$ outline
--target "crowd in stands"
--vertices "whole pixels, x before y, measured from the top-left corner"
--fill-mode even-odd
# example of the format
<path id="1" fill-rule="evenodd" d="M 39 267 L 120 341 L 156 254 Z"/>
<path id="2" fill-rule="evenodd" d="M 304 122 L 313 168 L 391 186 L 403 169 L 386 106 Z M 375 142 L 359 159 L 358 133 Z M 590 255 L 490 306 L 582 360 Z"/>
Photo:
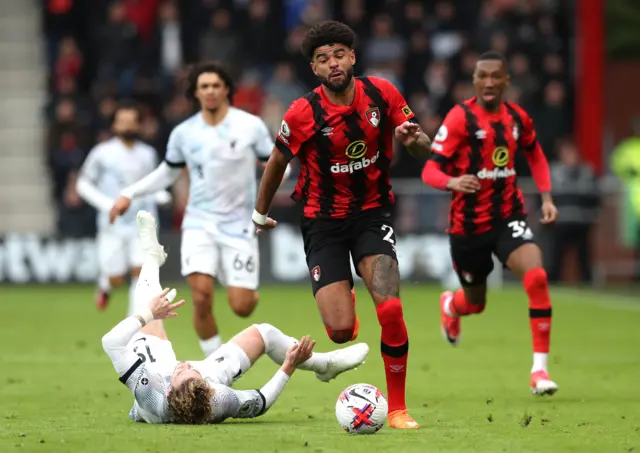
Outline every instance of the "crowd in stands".
<path id="1" fill-rule="evenodd" d="M 262 117 L 275 136 L 284 113 L 291 101 L 318 85 L 299 49 L 306 28 L 328 17 L 346 22 L 358 33 L 356 75 L 377 75 L 391 80 L 405 96 L 427 134 L 433 136 L 449 108 L 474 94 L 470 79 L 478 54 L 493 48 L 507 56 L 513 81 L 507 98 L 524 106 L 536 121 L 539 138 L 549 159 L 554 160 L 557 143 L 572 132 L 571 15 L 553 0 L 441 0 L 430 2 L 415 0 L 71 0 L 43 0 L 43 37 L 49 72 L 49 100 L 43 111 L 49 122 L 47 151 L 55 188 L 51 195 L 70 213 L 89 221 L 82 231 L 90 234 L 93 212 L 75 195 L 74 182 L 77 170 L 93 145 L 109 137 L 109 124 L 118 99 L 136 99 L 143 107 L 142 139 L 156 147 L 161 159 L 170 130 L 194 112 L 184 95 L 186 67 L 199 60 L 221 60 L 231 67 L 239 83 L 234 105 Z M 418 178 L 421 168 L 405 151 L 398 149 L 392 171 L 395 178 Z M 180 212 L 184 197 L 177 196 L 175 212 Z M 172 215 L 165 215 L 164 224 L 171 227 Z M 526 165 L 519 165 L 519 172 L 527 173 Z"/>

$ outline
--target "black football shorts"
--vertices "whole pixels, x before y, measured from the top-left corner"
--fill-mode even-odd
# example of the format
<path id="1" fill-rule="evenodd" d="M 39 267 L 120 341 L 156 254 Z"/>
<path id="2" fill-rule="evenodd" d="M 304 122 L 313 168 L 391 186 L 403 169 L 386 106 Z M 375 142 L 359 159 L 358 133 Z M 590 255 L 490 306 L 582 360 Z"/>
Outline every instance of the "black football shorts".
<path id="1" fill-rule="evenodd" d="M 351 266 L 352 261 L 358 276 L 358 264 L 365 256 L 380 255 L 387 255 L 397 260 L 395 247 L 396 239 L 389 211 L 382 208 L 376 208 L 364 211 L 349 219 L 315 219 L 303 218 L 301 225 L 304 247 L 314 296 L 323 286 L 340 281 L 348 281 L 353 285 Z"/>
<path id="2" fill-rule="evenodd" d="M 505 267 L 510 254 L 526 243 L 535 243 L 535 239 L 524 214 L 518 214 L 504 220 L 489 232 L 471 236 L 450 235 L 450 251 L 454 267 L 462 286 L 474 286 L 484 284 L 494 267 L 492 255 L 496 256 Z"/>

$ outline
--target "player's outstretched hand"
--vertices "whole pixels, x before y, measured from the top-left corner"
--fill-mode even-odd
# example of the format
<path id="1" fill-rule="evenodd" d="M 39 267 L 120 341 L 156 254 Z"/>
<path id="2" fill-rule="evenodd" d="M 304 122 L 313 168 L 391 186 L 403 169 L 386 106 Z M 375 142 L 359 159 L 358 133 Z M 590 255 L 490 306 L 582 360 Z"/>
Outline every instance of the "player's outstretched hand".
<path id="1" fill-rule="evenodd" d="M 303 336 L 299 342 L 291 346 L 287 352 L 282 368 L 289 376 L 298 366 L 306 361 L 311 357 L 313 349 L 316 343 L 310 336 Z"/>
<path id="2" fill-rule="evenodd" d="M 109 214 L 109 219 L 111 224 L 113 224 L 117 217 L 125 213 L 129 208 L 131 204 L 131 200 L 124 196 L 120 195 L 116 200 Z"/>
<path id="3" fill-rule="evenodd" d="M 260 225 L 254 222 L 254 224 L 256 228 L 256 233 L 260 235 L 263 231 L 272 229 L 276 227 L 277 225 L 277 221 L 269 217 L 268 216 L 266 222 L 264 225 Z"/>
<path id="4" fill-rule="evenodd" d="M 558 216 L 558 210 L 555 205 L 552 201 L 544 201 L 542 205 L 541 210 L 542 214 L 541 223 L 545 224 L 549 224 L 555 222 Z"/>
<path id="5" fill-rule="evenodd" d="M 171 303 L 167 295 L 170 291 L 176 291 L 165 288 L 162 293 L 157 296 L 153 297 L 149 305 L 149 308 L 153 314 L 155 320 L 164 319 L 178 316 L 178 313 L 174 312 L 174 310 L 183 305 L 185 302 L 183 299 L 175 303 Z"/>
<path id="6" fill-rule="evenodd" d="M 481 189 L 481 185 L 477 177 L 473 175 L 463 175 L 459 177 L 455 177 L 450 179 L 447 184 L 447 188 L 454 191 L 471 194 L 476 192 Z"/>
<path id="7" fill-rule="evenodd" d="M 419 138 L 421 133 L 421 129 L 418 124 L 406 121 L 401 124 L 395 128 L 395 137 L 403 146 L 407 146 L 415 142 Z"/>

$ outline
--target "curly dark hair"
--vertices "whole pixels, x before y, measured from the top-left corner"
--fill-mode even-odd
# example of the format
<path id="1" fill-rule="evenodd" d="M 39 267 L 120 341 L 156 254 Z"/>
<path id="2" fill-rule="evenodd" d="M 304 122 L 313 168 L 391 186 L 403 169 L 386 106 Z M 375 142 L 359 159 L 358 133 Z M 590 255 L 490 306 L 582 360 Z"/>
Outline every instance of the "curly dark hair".
<path id="1" fill-rule="evenodd" d="M 308 30 L 302 43 L 302 52 L 304 56 L 310 60 L 313 58 L 313 54 L 316 49 L 324 45 L 338 43 L 353 48 L 356 40 L 356 34 L 349 26 L 341 22 L 330 20 L 316 24 Z"/>
<path id="2" fill-rule="evenodd" d="M 228 98 L 230 105 L 233 101 L 233 97 L 236 89 L 235 82 L 229 70 L 222 64 L 218 62 L 203 62 L 192 67 L 188 76 L 188 85 L 186 93 L 186 97 L 197 104 L 198 100 L 195 98 L 195 94 L 197 87 L 197 82 L 200 75 L 207 73 L 215 73 L 223 80 L 229 91 L 228 94 Z"/>
<path id="3" fill-rule="evenodd" d="M 175 419 L 175 423 L 180 424 L 206 424 L 211 417 L 212 413 L 212 405 L 211 400 L 214 394 L 214 391 L 203 378 L 194 378 L 185 381 L 178 387 L 171 390 L 168 396 L 168 406 Z"/>

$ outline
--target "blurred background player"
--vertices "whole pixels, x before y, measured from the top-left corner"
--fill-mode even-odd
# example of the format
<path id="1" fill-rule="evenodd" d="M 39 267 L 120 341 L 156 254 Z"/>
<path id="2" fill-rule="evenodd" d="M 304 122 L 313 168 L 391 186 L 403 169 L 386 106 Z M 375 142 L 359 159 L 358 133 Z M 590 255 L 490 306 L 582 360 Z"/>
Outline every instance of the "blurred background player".
<path id="1" fill-rule="evenodd" d="M 258 303 L 259 268 L 259 252 L 251 217 L 256 188 L 256 160 L 266 161 L 271 153 L 273 140 L 264 122 L 258 117 L 231 106 L 236 85 L 227 69 L 216 63 L 203 63 L 194 67 L 189 75 L 188 95 L 200 111 L 175 127 L 169 138 L 164 162 L 146 178 L 123 190 L 111 210 L 111 221 L 129 210 L 132 200 L 164 188 L 173 183 L 186 165 L 189 173 L 189 199 L 182 224 L 181 271 L 190 286 L 194 305 L 194 324 L 202 349 L 207 357 L 223 344 L 213 313 L 214 277 L 227 287 L 229 304 L 238 316 L 249 317 Z"/>
<path id="2" fill-rule="evenodd" d="M 493 254 L 508 268 L 521 278 L 529 300 L 529 313 L 533 342 L 533 362 L 530 383 L 533 394 L 554 394 L 558 385 L 550 379 L 547 368 L 551 328 L 551 306 L 547 275 L 543 266 L 542 253 L 527 222 L 523 196 L 516 183 L 515 158 L 518 151 L 523 150 L 542 197 L 542 223 L 549 224 L 556 220 L 558 213 L 552 198 L 549 166 L 538 141 L 532 120 L 522 107 L 502 100 L 509 81 L 508 68 L 503 56 L 496 52 L 487 52 L 479 57 L 473 76 L 476 96 L 456 106 L 448 113 L 433 142 L 433 155 L 423 169 L 423 181 L 435 188 L 452 191 L 449 233 L 452 259 L 461 284 L 463 288 L 454 293 L 446 290 L 441 297 L 441 326 L 447 342 L 457 346 L 460 335 L 460 317 L 483 312 L 486 304 L 487 278 L 493 269 Z"/>
<path id="3" fill-rule="evenodd" d="M 353 48 L 356 35 L 350 27 L 338 21 L 325 21 L 310 28 L 302 42 L 302 49 L 321 85 L 302 98 L 296 100 L 286 112 L 261 184 L 253 217 L 259 231 L 275 227 L 275 221 L 267 217 L 274 197 L 289 161 L 297 156 L 302 169 L 292 198 L 303 205 L 303 219 L 301 227 L 314 296 L 328 335 L 336 344 L 351 341 L 357 338 L 359 323 L 356 313 L 350 258 L 370 293 L 382 328 L 381 347 L 387 383 L 390 427 L 403 429 L 419 428 L 407 411 L 405 396 L 408 339 L 399 292 L 399 274 L 395 246 L 395 237 L 389 210 L 394 200 L 390 182 L 393 135 L 414 155 L 427 157 L 431 141 L 421 130 L 404 98 L 389 81 L 376 77 L 354 78 L 355 52 Z"/>
<path id="4" fill-rule="evenodd" d="M 171 201 L 171 195 L 164 190 L 135 201 L 133 212 L 119 219 L 111 225 L 109 221 L 109 212 L 121 190 L 154 170 L 157 164 L 157 153 L 155 149 L 139 140 L 141 113 L 133 102 L 122 102 L 116 107 L 112 127 L 114 137 L 95 146 L 89 153 L 81 169 L 77 182 L 76 190 L 81 197 L 98 211 L 97 220 L 97 245 L 100 273 L 96 303 L 99 310 L 107 308 L 111 288 L 117 288 L 125 282 L 127 272 L 130 272 L 131 280 L 129 294 L 129 314 L 132 314 L 133 295 L 142 263 L 142 256 L 135 229 L 135 214 L 140 208 L 156 214 L 156 204 L 165 204 Z"/>
<path id="5" fill-rule="evenodd" d="M 203 361 L 178 362 L 163 325 L 163 319 L 177 316 L 175 309 L 184 304 L 184 300 L 172 304 L 177 291 L 166 289 L 162 292 L 159 280 L 159 268 L 164 264 L 167 255 L 157 239 L 155 218 L 147 212 L 141 210 L 137 215 L 137 228 L 145 261 L 135 293 L 135 313 L 122 321 L 102 337 L 102 344 L 120 379 L 133 393 L 135 401 L 129 417 L 134 421 L 152 423 L 177 423 L 190 424 L 219 423 L 230 417 L 239 418 L 250 418 L 262 415 L 270 408 L 283 390 L 296 368 L 313 371 L 321 382 L 326 382 L 362 363 L 370 349 L 363 343 L 327 353 L 311 353 L 315 343 L 306 335 L 299 343 L 270 324 L 254 325 L 242 331 Z M 259 390 L 239 391 L 230 388 L 264 353 L 281 366 L 274 376 Z"/>

